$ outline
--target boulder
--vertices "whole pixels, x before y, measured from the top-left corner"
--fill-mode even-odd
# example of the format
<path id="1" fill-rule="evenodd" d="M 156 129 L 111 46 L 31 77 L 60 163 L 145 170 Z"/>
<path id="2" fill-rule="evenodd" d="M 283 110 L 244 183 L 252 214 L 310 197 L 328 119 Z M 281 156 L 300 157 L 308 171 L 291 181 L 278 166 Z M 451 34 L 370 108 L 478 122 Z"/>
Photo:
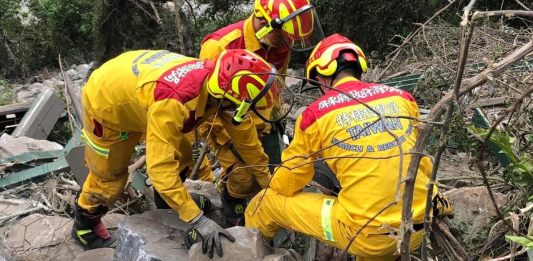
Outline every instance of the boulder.
<path id="1" fill-rule="evenodd" d="M 117 232 L 117 245 L 114 256 L 115 260 L 147 261 L 160 260 L 188 260 L 187 255 L 188 251 L 185 246 L 183 237 L 185 232 L 190 226 L 186 223 L 182 221 L 174 210 L 162 210 L 148 211 L 142 214 L 130 216 L 120 223 Z"/>
<path id="2" fill-rule="evenodd" d="M 193 193 L 201 195 L 206 197 L 210 199 L 212 204 L 212 208 L 217 209 L 222 209 L 222 203 L 221 199 L 220 194 L 213 183 L 205 181 L 197 180 L 191 180 L 187 179 L 184 184 L 187 189 L 189 193 Z"/>
<path id="3" fill-rule="evenodd" d="M 30 85 L 21 86 L 16 88 L 17 98 L 18 102 L 30 102 L 40 95 L 43 91 L 50 88 L 39 82 L 35 82 Z"/>
<path id="4" fill-rule="evenodd" d="M 486 187 L 482 186 L 476 187 L 464 187 L 445 193 L 448 197 L 455 211 L 455 217 L 451 221 L 453 227 L 459 228 L 459 230 L 463 232 L 465 242 L 470 243 L 480 237 L 480 233 L 484 233 L 483 231 L 490 225 L 492 221 L 497 215 L 489 196 Z M 498 193 L 494 193 L 498 206 L 505 205 L 508 201 L 505 195 Z"/>

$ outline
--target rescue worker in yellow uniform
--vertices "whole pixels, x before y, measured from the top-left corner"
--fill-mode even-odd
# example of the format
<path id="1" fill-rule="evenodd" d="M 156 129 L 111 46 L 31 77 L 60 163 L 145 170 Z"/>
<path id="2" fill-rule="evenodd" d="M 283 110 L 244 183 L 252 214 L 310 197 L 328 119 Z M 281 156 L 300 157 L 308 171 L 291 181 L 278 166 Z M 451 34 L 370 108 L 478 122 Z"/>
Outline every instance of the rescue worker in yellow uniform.
<path id="1" fill-rule="evenodd" d="M 83 90 L 82 96 L 83 112 L 83 138 L 86 144 L 85 157 L 90 172 L 76 201 L 75 220 L 71 235 L 87 249 L 115 246 L 115 240 L 101 222 L 101 218 L 123 190 L 128 178 L 128 165 L 135 147 L 145 134 L 146 138 L 147 173 L 155 189 L 161 196 L 179 215 L 182 220 L 189 223 L 200 235 L 203 241 L 203 250 L 212 256 L 214 247 L 218 254 L 222 256 L 222 248 L 219 236 L 223 235 L 230 240 L 235 241 L 225 230 L 204 215 L 185 188 L 179 175 L 191 159 L 191 143 L 183 137 L 201 122 L 215 113 L 233 139 L 235 147 L 242 155 L 245 162 L 253 166 L 255 172 L 268 176 L 270 171 L 265 166 L 268 159 L 260 147 L 253 146 L 258 138 L 251 119 L 247 115 L 249 110 L 264 109 L 271 107 L 284 83 L 275 73 L 275 69 L 262 58 L 248 51 L 239 49 L 222 52 L 216 60 L 200 60 L 165 51 L 140 50 L 127 52 L 109 61 L 93 72 Z"/>
<path id="2" fill-rule="evenodd" d="M 200 59 L 211 59 L 223 51 L 229 49 L 245 49 L 253 52 L 275 66 L 280 74 L 286 74 L 290 57 L 292 51 L 302 51 L 311 50 L 324 36 L 314 7 L 309 0 L 254 0 L 254 12 L 249 18 L 227 26 L 205 36 L 201 44 Z M 256 173 L 251 169 L 245 167 L 240 155 L 232 148 L 232 140 L 219 121 L 212 123 L 214 129 L 208 138 L 208 130 L 212 127 L 206 123 L 200 130 L 200 136 L 207 140 L 209 147 L 216 152 L 217 159 L 227 175 L 225 185 L 222 189 L 223 212 L 227 225 L 244 225 L 243 218 L 246 201 L 257 193 L 260 189 L 268 187 L 269 176 Z M 262 146 L 269 157 L 269 164 L 279 164 L 281 160 L 283 126 L 274 124 L 268 124 L 270 112 L 266 112 L 263 120 L 254 115 L 253 119 L 262 143 L 256 146 Z M 204 172 L 210 169 L 203 167 Z M 206 173 L 201 176 L 207 176 L 210 174 Z"/>
<path id="3" fill-rule="evenodd" d="M 306 64 L 306 76 L 323 91 L 324 95 L 309 105 L 296 121 L 294 139 L 282 155 L 283 164 L 275 170 L 268 189 L 257 194 L 251 201 L 245 212 L 246 227 L 257 227 L 266 239 L 272 239 L 280 228 L 291 229 L 311 236 L 339 249 L 345 249 L 358 230 L 362 229 L 347 251 L 356 256 L 356 260 L 393 260 L 398 257 L 396 240 L 392 237 L 401 224 L 401 202 L 391 206 L 377 216 L 378 212 L 394 201 L 399 177 L 400 152 L 399 145 L 403 150 L 403 178 L 406 174 L 410 159 L 409 153 L 414 147 L 417 137 L 416 121 L 408 118 L 394 118 L 400 116 L 419 118 L 417 103 L 408 92 L 380 84 L 360 82 L 361 74 L 367 70 L 366 59 L 361 49 L 343 36 L 336 34 L 326 38 L 316 46 Z M 425 157 L 421 160 L 415 187 L 412 211 L 415 231 L 411 238 L 411 248 L 418 247 L 423 237 L 423 223 L 427 190 L 432 164 L 429 158 Z M 313 179 L 314 170 L 313 160 L 324 159 L 339 180 L 341 189 L 336 197 L 301 191 Z M 388 133 L 387 129 L 397 136 L 397 140 Z M 373 110 L 386 117 L 381 119 Z M 366 227 L 361 228 L 376 215 Z"/>

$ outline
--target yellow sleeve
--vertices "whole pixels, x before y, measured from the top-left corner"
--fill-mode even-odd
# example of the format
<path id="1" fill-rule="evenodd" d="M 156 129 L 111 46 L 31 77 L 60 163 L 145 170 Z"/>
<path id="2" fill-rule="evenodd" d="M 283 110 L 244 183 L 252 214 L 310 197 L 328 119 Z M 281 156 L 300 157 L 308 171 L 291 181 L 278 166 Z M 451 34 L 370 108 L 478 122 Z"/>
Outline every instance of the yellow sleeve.
<path id="1" fill-rule="evenodd" d="M 199 59 L 204 60 L 212 60 L 225 49 L 225 46 L 218 41 L 213 39 L 209 39 L 201 45 L 201 51 L 200 49 Z"/>
<path id="2" fill-rule="evenodd" d="M 274 171 L 272 180 L 270 183 L 270 188 L 285 196 L 292 196 L 303 189 L 312 179 L 314 175 L 314 160 L 318 159 L 318 154 L 310 155 L 320 150 L 320 134 L 317 129 L 318 127 L 316 123 L 313 124 L 306 128 L 305 131 L 301 129 L 302 115 L 306 114 L 306 117 L 313 117 L 312 113 L 306 110 L 297 120 L 295 126 L 295 135 L 288 148 L 282 152 L 282 165 Z"/>
<path id="3" fill-rule="evenodd" d="M 270 180 L 270 174 L 268 166 L 268 157 L 264 151 L 261 143 L 258 137 L 257 131 L 252 119 L 249 117 L 240 124 L 235 126 L 231 121 L 231 116 L 222 112 L 219 116 L 225 128 L 232 139 L 233 144 L 237 150 L 240 156 L 246 165 L 248 165 L 251 171 L 255 176 L 261 188 L 267 188 Z"/>
<path id="4" fill-rule="evenodd" d="M 176 100 L 172 99 L 166 99 L 155 102 L 149 107 L 148 114 L 148 123 L 146 137 L 147 171 L 149 177 L 152 182 L 154 187 L 160 194 L 170 207 L 177 211 L 181 219 L 188 222 L 199 214 L 200 210 L 193 200 L 181 181 L 178 172 L 182 152 L 179 150 L 181 142 L 189 142 L 181 132 L 183 124 L 189 113 L 185 106 Z"/>

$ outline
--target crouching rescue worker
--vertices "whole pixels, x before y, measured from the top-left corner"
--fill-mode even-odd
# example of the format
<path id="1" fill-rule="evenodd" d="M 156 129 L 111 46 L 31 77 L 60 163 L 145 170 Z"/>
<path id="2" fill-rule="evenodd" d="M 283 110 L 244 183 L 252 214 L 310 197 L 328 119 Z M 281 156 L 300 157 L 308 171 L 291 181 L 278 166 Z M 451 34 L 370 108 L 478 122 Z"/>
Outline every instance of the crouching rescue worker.
<path id="1" fill-rule="evenodd" d="M 361 49 L 343 36 L 336 34 L 326 38 L 316 46 L 306 64 L 306 76 L 325 93 L 306 108 L 296 121 L 294 139 L 282 155 L 283 165 L 277 168 L 270 183 L 270 188 L 257 194 L 251 201 L 245 213 L 246 227 L 257 227 L 266 239 L 272 239 L 280 228 L 295 230 L 309 235 L 337 248 L 345 249 L 351 239 L 361 227 L 388 204 L 394 201 L 399 177 L 400 151 L 398 146 L 402 146 L 404 155 L 402 177 L 406 175 L 410 159 L 409 153 L 417 140 L 416 121 L 406 118 L 394 118 L 398 116 L 419 117 L 417 104 L 408 92 L 380 84 L 360 82 L 361 76 L 367 69 L 367 61 Z M 402 202 L 390 207 L 365 226 L 349 247 L 348 252 L 355 255 L 357 260 L 394 260 L 397 256 L 397 242 L 392 236 L 400 226 Z M 414 233 L 411 238 L 411 248 L 418 247 L 423 237 L 423 224 L 427 187 L 432 165 L 429 158 L 425 157 L 421 161 L 414 191 L 413 210 Z M 337 197 L 301 191 L 312 180 L 314 172 L 313 160 L 323 158 L 339 180 L 341 189 Z M 398 137 L 398 142 L 387 132 L 387 128 Z M 387 117 L 382 119 L 369 108 Z M 349 97 L 357 98 L 360 102 Z"/>
<path id="2" fill-rule="evenodd" d="M 251 119 L 247 116 L 249 110 L 264 109 L 271 107 L 279 90 L 284 84 L 276 74 L 276 70 L 259 56 L 244 50 L 230 50 L 221 53 L 216 60 L 200 60 L 165 51 L 140 50 L 127 52 L 109 61 L 93 72 L 83 90 L 83 137 L 86 143 L 85 158 L 90 172 L 76 201 L 75 220 L 72 232 L 73 237 L 87 249 L 114 247 L 115 241 L 103 224 L 101 218 L 123 190 L 128 178 L 127 168 L 136 144 L 146 135 L 147 173 L 155 189 L 172 209 L 176 211 L 181 219 L 189 223 L 201 236 L 204 252 L 213 257 L 213 248 L 222 257 L 221 235 L 233 242 L 234 238 L 213 221 L 206 217 L 192 199 L 182 182 L 180 175 L 191 160 L 191 143 L 183 137 L 201 122 L 215 113 L 233 139 L 235 148 L 239 151 L 246 163 L 255 166 L 266 165 L 268 159 L 260 147 L 250 147 L 258 138 Z M 267 167 L 255 167 L 254 171 L 269 174 Z"/>
<path id="3" fill-rule="evenodd" d="M 205 36 L 201 44 L 200 59 L 212 59 L 224 50 L 233 49 L 245 49 L 255 53 L 274 65 L 280 74 L 286 74 L 292 51 L 305 51 L 310 50 L 324 37 L 316 10 L 309 0 L 254 0 L 254 13 L 249 18 L 227 26 Z M 251 168 L 246 167 L 241 156 L 233 147 L 231 138 L 225 130 L 220 121 L 216 120 L 212 123 L 214 131 L 207 137 L 211 121 L 206 121 L 200 132 L 200 136 L 207 140 L 209 147 L 214 151 L 220 164 L 228 175 L 222 189 L 222 197 L 224 217 L 228 226 L 244 225 L 244 211 L 247 200 L 254 196 L 260 189 L 268 187 L 269 175 L 256 172 Z M 263 111 L 261 115 L 252 114 L 261 142 L 256 146 L 262 146 L 269 159 L 269 164 L 277 164 L 281 163 L 282 138 L 284 126 L 271 117 L 272 111 Z M 274 110 L 275 117 L 282 118 L 285 113 L 279 110 L 279 103 Z M 205 173 L 201 176 L 209 176 L 209 173 Z M 203 167 L 204 172 L 210 169 Z"/>

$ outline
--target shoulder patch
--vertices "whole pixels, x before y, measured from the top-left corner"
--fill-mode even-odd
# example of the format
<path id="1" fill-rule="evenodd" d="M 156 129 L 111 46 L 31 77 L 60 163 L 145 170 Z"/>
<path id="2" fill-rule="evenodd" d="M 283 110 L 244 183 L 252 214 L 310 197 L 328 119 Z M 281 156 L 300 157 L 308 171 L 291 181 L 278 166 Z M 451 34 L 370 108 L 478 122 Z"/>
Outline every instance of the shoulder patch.
<path id="1" fill-rule="evenodd" d="M 307 109 L 302 112 L 301 117 L 300 126 L 299 126 L 302 131 L 304 131 L 314 123 L 317 119 L 315 116 L 315 115 L 312 110 L 308 109 Z"/>
<path id="2" fill-rule="evenodd" d="M 183 64 L 178 65 L 165 72 L 157 81 L 157 84 L 154 91 L 154 100 L 156 101 L 169 98 L 177 100 L 184 104 L 199 96 L 203 81 L 209 72 L 209 69 L 205 68 L 203 61 L 194 60 Z"/>

